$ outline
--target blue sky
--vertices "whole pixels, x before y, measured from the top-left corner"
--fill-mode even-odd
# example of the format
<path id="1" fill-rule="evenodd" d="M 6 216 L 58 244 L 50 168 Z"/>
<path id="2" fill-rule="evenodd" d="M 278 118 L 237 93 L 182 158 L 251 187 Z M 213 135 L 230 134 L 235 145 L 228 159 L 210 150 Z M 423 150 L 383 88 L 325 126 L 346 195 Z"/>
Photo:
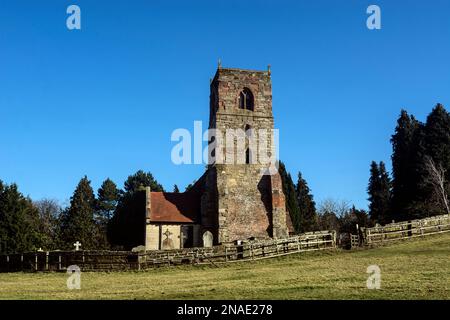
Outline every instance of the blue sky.
<path id="1" fill-rule="evenodd" d="M 21 191 L 35 199 L 45 197 L 56 198 L 63 203 L 69 199 L 80 178 L 86 173 L 96 190 L 107 176 L 121 186 L 128 175 L 140 169 L 150 171 L 169 191 L 175 183 L 182 188 L 202 174 L 204 165 L 177 166 L 171 163 L 170 153 L 174 143 L 169 140 L 175 128 L 193 129 L 194 120 L 208 120 L 209 79 L 214 76 L 219 57 L 224 67 L 266 70 L 268 64 L 272 65 L 273 105 L 276 127 L 280 129 L 280 156 L 294 177 L 300 169 L 308 181 L 317 202 L 329 197 L 347 200 L 362 208 L 367 207 L 366 192 L 370 161 L 375 160 L 390 163 L 391 146 L 389 140 L 401 108 L 405 108 L 422 121 L 438 101 L 450 107 L 450 3 L 446 1 L 378 1 L 350 0 L 328 1 L 87 1 L 75 0 L 31 1 L 18 0 L 0 2 L 0 180 L 18 183 Z M 366 26 L 366 9 L 371 4 L 380 5 L 382 15 L 382 29 L 370 31 Z M 80 5 L 82 30 L 69 31 L 66 27 L 66 8 L 72 4 Z"/>

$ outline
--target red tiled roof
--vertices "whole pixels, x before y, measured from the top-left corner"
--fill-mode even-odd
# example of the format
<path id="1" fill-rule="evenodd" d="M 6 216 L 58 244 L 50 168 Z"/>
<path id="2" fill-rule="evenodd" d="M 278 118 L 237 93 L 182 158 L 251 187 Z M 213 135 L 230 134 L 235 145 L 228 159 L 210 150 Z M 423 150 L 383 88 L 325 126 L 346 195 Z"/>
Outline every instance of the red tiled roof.
<path id="1" fill-rule="evenodd" d="M 177 193 L 155 192 L 150 192 L 151 205 L 150 216 L 148 217 L 151 222 L 161 222 L 184 223 L 194 223 L 198 222 L 200 215 L 200 195 L 194 192 Z"/>

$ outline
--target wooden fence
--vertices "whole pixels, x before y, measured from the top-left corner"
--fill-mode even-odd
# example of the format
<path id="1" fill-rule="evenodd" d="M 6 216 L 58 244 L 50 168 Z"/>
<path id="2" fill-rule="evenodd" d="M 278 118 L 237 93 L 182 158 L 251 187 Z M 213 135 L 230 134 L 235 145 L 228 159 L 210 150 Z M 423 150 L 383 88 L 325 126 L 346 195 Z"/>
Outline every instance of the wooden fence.
<path id="1" fill-rule="evenodd" d="M 66 251 L 37 252 L 20 254 L 0 255 L 0 272 L 35 271 L 66 271 L 69 266 L 76 265 L 83 271 L 140 270 L 158 266 L 185 264 L 210 264 L 216 266 L 222 263 L 250 260 L 256 260 L 301 252 L 331 249 L 336 248 L 336 231 L 324 231 L 307 233 L 292 237 L 274 240 L 247 241 L 239 245 L 228 244 L 209 248 L 190 248 L 175 250 L 135 252 L 113 251 Z"/>
<path id="2" fill-rule="evenodd" d="M 350 234 L 350 248 L 352 249 L 356 248 L 360 246 L 360 239 L 359 235 Z"/>
<path id="3" fill-rule="evenodd" d="M 420 237 L 447 232 L 450 232 L 450 215 L 441 215 L 423 219 L 411 220 L 411 221 L 388 224 L 384 226 L 378 226 L 371 228 L 361 228 L 364 245 L 376 245 L 404 239 L 408 239 Z"/>

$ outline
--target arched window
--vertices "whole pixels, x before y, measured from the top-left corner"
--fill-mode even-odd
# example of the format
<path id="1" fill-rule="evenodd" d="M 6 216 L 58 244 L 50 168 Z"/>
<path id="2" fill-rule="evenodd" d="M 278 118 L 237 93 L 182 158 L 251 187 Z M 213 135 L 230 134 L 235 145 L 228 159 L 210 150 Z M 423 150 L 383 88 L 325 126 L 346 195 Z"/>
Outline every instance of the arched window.
<path id="1" fill-rule="evenodd" d="M 245 109 L 253 111 L 254 109 L 254 98 L 252 93 L 248 88 L 244 88 L 240 93 L 239 98 L 239 108 L 241 109 Z"/>
<path id="2" fill-rule="evenodd" d="M 247 148 L 246 153 L 246 164 L 250 164 L 252 161 L 252 157 L 250 148 Z"/>

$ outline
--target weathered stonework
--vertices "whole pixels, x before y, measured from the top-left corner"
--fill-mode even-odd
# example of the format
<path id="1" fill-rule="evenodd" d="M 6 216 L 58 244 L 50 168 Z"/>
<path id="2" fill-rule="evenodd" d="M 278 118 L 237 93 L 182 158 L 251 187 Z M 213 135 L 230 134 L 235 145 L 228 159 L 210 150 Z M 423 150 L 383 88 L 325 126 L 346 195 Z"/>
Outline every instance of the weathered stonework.
<path id="1" fill-rule="evenodd" d="M 219 130 L 224 140 L 216 154 L 223 153 L 223 160 L 209 165 L 206 171 L 188 192 L 182 194 L 160 193 L 147 191 L 146 250 L 170 249 L 188 246 L 210 245 L 212 236 L 212 245 L 251 238 L 265 238 L 272 237 L 279 238 L 288 236 L 285 203 L 280 174 L 263 175 L 268 167 L 267 162 L 261 162 L 259 156 L 262 152 L 269 157 L 275 153 L 272 138 L 274 123 L 272 112 L 272 94 L 270 72 L 219 68 L 211 83 L 209 128 Z M 238 138 L 226 134 L 227 129 L 239 129 L 243 132 L 251 128 L 255 134 L 253 141 L 245 133 Z M 259 132 L 262 128 L 270 138 L 262 145 Z M 243 146 L 243 150 L 237 151 L 237 145 Z M 235 146 L 231 151 L 224 146 Z M 210 154 L 213 149 L 211 143 Z"/>
<path id="2" fill-rule="evenodd" d="M 286 223 L 286 216 L 284 195 L 281 186 L 281 180 L 278 173 L 272 176 L 262 174 L 267 165 L 258 163 L 242 164 L 237 164 L 233 161 L 231 165 L 227 160 L 237 160 L 238 155 L 234 149 L 234 154 L 223 151 L 225 163 L 210 165 L 205 177 L 206 185 L 206 191 L 203 197 L 202 208 L 202 224 L 204 228 L 212 231 L 215 236 L 215 242 L 220 243 L 253 237 L 263 238 L 268 237 L 283 237 L 288 235 Z M 274 126 L 272 111 L 272 96 L 270 72 L 219 68 L 211 84 L 210 107 L 210 118 L 209 127 L 221 131 L 222 137 L 226 137 L 225 130 L 230 129 L 240 129 L 244 130 L 249 127 L 255 131 L 265 129 L 270 135 Z M 239 95 L 245 89 L 249 89 L 253 95 L 254 101 L 253 110 L 244 109 L 239 107 Z M 269 155 L 274 152 L 272 144 L 268 143 L 264 151 Z M 259 140 L 256 144 L 259 152 Z"/>

